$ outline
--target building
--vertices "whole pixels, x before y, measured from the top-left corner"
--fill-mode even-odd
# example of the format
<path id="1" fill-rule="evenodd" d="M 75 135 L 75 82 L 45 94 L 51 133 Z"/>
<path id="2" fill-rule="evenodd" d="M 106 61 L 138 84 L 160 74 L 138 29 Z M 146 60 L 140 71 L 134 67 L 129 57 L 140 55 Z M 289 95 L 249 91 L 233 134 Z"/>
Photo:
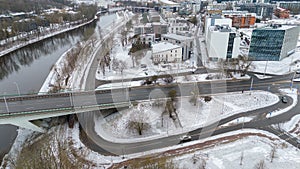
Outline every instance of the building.
<path id="1" fill-rule="evenodd" d="M 239 3 L 237 4 L 236 5 L 236 9 L 240 11 L 248 11 L 250 13 L 256 13 L 256 17 L 260 19 L 265 20 L 272 19 L 273 12 L 276 6 L 275 4 L 257 3 Z"/>
<path id="2" fill-rule="evenodd" d="M 148 23 L 144 25 L 134 26 L 134 35 L 149 34 L 155 34 L 155 36 L 156 40 L 160 40 L 161 35 L 163 34 L 167 34 L 168 32 L 168 24 L 163 24 L 159 22 L 154 22 L 152 23 Z"/>
<path id="3" fill-rule="evenodd" d="M 144 34 L 140 35 L 141 42 L 144 44 L 149 44 L 147 45 L 151 46 L 155 40 L 155 35 L 153 34 Z"/>
<path id="4" fill-rule="evenodd" d="M 177 34 L 177 32 L 186 31 L 190 30 L 189 29 L 189 27 L 186 20 L 183 20 L 186 22 L 182 22 L 181 20 L 174 18 L 168 18 L 168 32 L 173 34 Z"/>
<path id="5" fill-rule="evenodd" d="M 151 22 L 160 22 L 160 16 L 157 11 L 152 10 L 148 12 L 148 20 Z"/>
<path id="6" fill-rule="evenodd" d="M 164 34 L 166 35 L 162 35 L 162 41 L 164 42 L 168 42 L 182 47 L 182 60 L 186 60 L 190 58 L 193 50 L 193 44 L 194 38 L 190 37 L 184 36 L 173 34 Z"/>
<path id="7" fill-rule="evenodd" d="M 241 28 L 246 28 L 253 27 L 255 23 L 256 19 L 256 14 L 254 13 L 248 13 L 248 11 L 236 11 L 228 10 L 226 11 L 222 11 L 223 16 L 226 18 L 230 18 L 232 21 L 232 27 Z"/>
<path id="8" fill-rule="evenodd" d="M 284 1 L 280 0 L 280 2 L 277 2 L 277 6 L 281 8 L 283 8 L 289 10 L 291 14 L 296 15 L 300 13 L 300 2 L 296 0 L 292 0 L 288 2 L 289 1 Z"/>
<path id="9" fill-rule="evenodd" d="M 237 58 L 239 54 L 240 41 L 241 41 L 240 37 L 238 36 L 237 35 L 235 28 L 232 28 L 226 25 L 227 26 L 221 26 L 217 25 L 215 26 L 211 26 L 208 31 L 208 35 L 207 48 L 208 57 L 215 59 L 224 59 L 224 60 L 232 58 Z"/>
<path id="10" fill-rule="evenodd" d="M 284 19 L 289 18 L 290 12 L 289 10 L 283 8 L 277 7 L 274 11 L 274 15 L 279 18 Z"/>
<path id="11" fill-rule="evenodd" d="M 165 63 L 172 63 L 181 62 L 182 60 L 182 51 L 181 46 L 172 44 L 167 42 L 159 42 L 161 43 L 153 44 L 152 47 L 152 59 L 154 64 Z"/>
<path id="12" fill-rule="evenodd" d="M 269 26 L 253 30 L 251 38 L 251 40 L 249 52 L 249 56 L 252 60 L 265 61 L 269 60 L 270 61 L 278 61 L 288 56 L 294 52 L 297 44 L 299 32 L 299 27 L 297 26 L 290 26 L 272 25 L 274 26 Z"/>
<path id="13" fill-rule="evenodd" d="M 210 16 L 205 18 L 205 23 L 204 27 L 205 33 L 205 41 L 207 41 L 207 34 L 209 27 L 217 25 L 226 25 L 230 27 L 232 26 L 232 20 L 230 18 L 226 18 L 219 15 L 212 15 Z"/>

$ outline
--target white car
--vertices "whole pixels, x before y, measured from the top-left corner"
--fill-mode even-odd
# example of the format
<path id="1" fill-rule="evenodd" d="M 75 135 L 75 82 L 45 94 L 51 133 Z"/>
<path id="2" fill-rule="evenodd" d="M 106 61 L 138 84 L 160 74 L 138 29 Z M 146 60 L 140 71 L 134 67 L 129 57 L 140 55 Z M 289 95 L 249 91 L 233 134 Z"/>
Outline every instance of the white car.
<path id="1" fill-rule="evenodd" d="M 191 136 L 186 135 L 182 135 L 184 136 L 180 137 L 180 143 L 183 143 L 188 142 L 192 140 Z"/>

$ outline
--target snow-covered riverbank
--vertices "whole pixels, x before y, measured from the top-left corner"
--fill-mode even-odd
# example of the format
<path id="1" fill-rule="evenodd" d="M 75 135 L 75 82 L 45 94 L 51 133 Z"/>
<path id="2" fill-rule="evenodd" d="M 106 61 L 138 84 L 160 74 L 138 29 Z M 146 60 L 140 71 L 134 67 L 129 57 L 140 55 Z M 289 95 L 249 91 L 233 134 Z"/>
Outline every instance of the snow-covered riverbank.
<path id="1" fill-rule="evenodd" d="M 32 39 L 28 41 L 26 41 L 17 45 L 15 45 L 12 47 L 11 48 L 0 51 L 0 57 L 1 57 L 5 55 L 21 48 L 26 46 L 37 42 L 54 36 L 70 31 L 81 27 L 89 24 L 97 19 L 97 18 L 94 19 L 81 24 L 75 26 L 60 30 L 47 34 L 43 36 L 40 36 L 34 39 Z"/>

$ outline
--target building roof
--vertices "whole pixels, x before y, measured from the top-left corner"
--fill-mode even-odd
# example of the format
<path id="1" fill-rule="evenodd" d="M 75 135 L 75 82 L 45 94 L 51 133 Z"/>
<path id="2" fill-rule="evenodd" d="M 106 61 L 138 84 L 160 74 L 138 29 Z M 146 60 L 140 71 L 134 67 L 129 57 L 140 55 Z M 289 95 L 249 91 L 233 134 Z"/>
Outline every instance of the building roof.
<path id="1" fill-rule="evenodd" d="M 223 32 L 235 32 L 235 29 L 232 27 L 227 26 L 229 25 L 220 25 L 222 26 L 218 25 L 214 25 L 216 26 L 210 26 L 209 29 L 210 31 Z"/>
<path id="2" fill-rule="evenodd" d="M 186 40 L 194 40 L 192 39 L 194 38 L 185 36 L 174 34 L 165 34 L 161 36 L 163 37 L 173 39 L 181 41 Z"/>
<path id="3" fill-rule="evenodd" d="M 298 26 L 286 25 L 282 25 L 278 24 L 280 25 L 271 25 L 264 27 L 262 27 L 255 30 L 287 30 Z"/>
<path id="4" fill-rule="evenodd" d="M 166 51 L 174 49 L 181 48 L 181 46 L 170 44 L 172 43 L 164 42 L 159 42 L 161 43 L 157 43 L 152 45 L 152 49 L 153 53 L 157 53 Z"/>
<path id="5" fill-rule="evenodd" d="M 160 0 L 158 1 L 166 5 L 178 5 L 180 4 L 172 1 L 166 0 Z"/>

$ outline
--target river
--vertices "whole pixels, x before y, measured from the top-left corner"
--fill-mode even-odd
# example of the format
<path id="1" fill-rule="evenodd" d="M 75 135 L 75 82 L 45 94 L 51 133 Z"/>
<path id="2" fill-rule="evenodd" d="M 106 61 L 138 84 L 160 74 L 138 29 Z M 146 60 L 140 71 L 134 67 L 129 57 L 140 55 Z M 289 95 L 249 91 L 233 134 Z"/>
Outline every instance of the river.
<path id="1" fill-rule="evenodd" d="M 48 75 L 51 68 L 62 54 L 84 38 L 84 30 L 89 27 L 94 27 L 99 26 L 103 29 L 110 25 L 116 18 L 115 14 L 101 16 L 97 23 L 88 25 L 78 29 L 65 33 L 56 36 L 31 45 L 25 47 L 11 53 L 7 55 L 0 57 L 0 95 L 17 95 L 19 92 L 23 94 L 37 93 L 40 89 Z M 17 127 L 10 125 L 0 125 L 0 131 L 1 135 L 0 144 L 0 163 L 3 157 L 10 149 L 11 145 L 12 145 L 17 134 Z"/>

